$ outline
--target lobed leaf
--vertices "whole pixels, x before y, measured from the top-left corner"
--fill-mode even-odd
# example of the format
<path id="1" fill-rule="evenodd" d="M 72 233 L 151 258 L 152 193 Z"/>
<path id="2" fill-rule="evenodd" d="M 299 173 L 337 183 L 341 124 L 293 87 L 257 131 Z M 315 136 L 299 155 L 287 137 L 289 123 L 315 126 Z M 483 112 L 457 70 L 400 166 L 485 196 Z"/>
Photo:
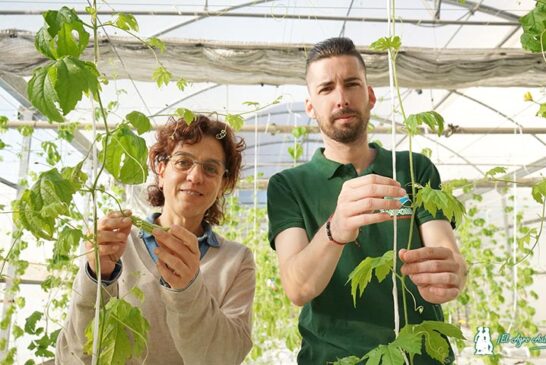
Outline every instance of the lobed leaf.
<path id="1" fill-rule="evenodd" d="M 168 71 L 165 67 L 161 66 L 154 71 L 154 72 L 152 76 L 153 80 L 157 83 L 158 87 L 160 87 L 164 84 L 166 87 L 170 81 L 172 77 L 172 73 Z"/>
<path id="2" fill-rule="evenodd" d="M 239 131 L 242 127 L 244 124 L 244 118 L 239 114 L 227 114 L 225 118 L 225 122 L 231 126 L 235 131 Z"/>
<path id="3" fill-rule="evenodd" d="M 165 51 L 166 47 L 165 43 L 158 38 L 156 37 L 152 37 L 147 40 L 148 45 L 154 48 L 155 48 L 159 49 L 160 53 L 163 53 Z"/>
<path id="4" fill-rule="evenodd" d="M 393 251 L 391 250 L 385 252 L 383 256 L 377 257 L 367 257 L 350 273 L 348 282 L 351 281 L 351 293 L 353 297 L 354 305 L 356 308 L 356 302 L 358 291 L 361 297 L 362 296 L 367 286 L 371 280 L 373 271 L 375 269 L 375 275 L 379 282 L 383 281 L 387 275 L 392 270 L 393 260 Z"/>
<path id="5" fill-rule="evenodd" d="M 488 177 L 493 177 L 498 174 L 505 174 L 507 171 L 505 167 L 501 167 L 497 166 L 487 171 L 484 176 L 487 178 Z"/>
<path id="6" fill-rule="evenodd" d="M 138 32 L 139 28 L 138 23 L 136 19 L 132 14 L 122 13 L 118 13 L 118 15 L 114 23 L 117 27 L 123 30 L 128 31 L 133 31 Z"/>
<path id="7" fill-rule="evenodd" d="M 137 129 L 137 133 L 140 135 L 151 130 L 152 126 L 150 121 L 148 117 L 142 113 L 137 111 L 133 111 L 125 116 L 125 119 L 132 125 Z"/>
<path id="8" fill-rule="evenodd" d="M 431 131 L 435 133 L 439 136 L 441 136 L 444 130 L 444 120 L 442 116 L 438 113 L 434 111 L 429 111 L 411 115 L 403 122 L 410 136 L 414 136 L 420 134 L 420 127 L 424 124 L 428 126 Z"/>
<path id="9" fill-rule="evenodd" d="M 147 147 L 144 139 L 136 135 L 126 126 L 121 126 L 108 138 L 103 139 L 103 148 L 100 154 L 100 159 L 104 161 L 104 165 L 107 171 L 117 180 L 125 184 L 140 184 L 145 182 L 148 176 L 147 159 Z"/>
<path id="10" fill-rule="evenodd" d="M 393 37 L 383 37 L 373 42 L 370 46 L 371 49 L 377 51 L 386 51 L 388 50 L 397 51 L 400 49 L 401 45 L 401 41 L 399 36 L 395 36 Z"/>
<path id="11" fill-rule="evenodd" d="M 546 196 L 546 178 L 532 186 L 532 195 L 535 201 L 536 201 L 540 204 L 543 204 Z"/>
<path id="12" fill-rule="evenodd" d="M 534 9 L 519 19 L 523 29 L 523 33 L 520 38 L 521 43 L 523 48 L 532 52 L 537 53 L 543 52 L 546 48 L 546 3 L 539 1 L 537 1 Z"/>

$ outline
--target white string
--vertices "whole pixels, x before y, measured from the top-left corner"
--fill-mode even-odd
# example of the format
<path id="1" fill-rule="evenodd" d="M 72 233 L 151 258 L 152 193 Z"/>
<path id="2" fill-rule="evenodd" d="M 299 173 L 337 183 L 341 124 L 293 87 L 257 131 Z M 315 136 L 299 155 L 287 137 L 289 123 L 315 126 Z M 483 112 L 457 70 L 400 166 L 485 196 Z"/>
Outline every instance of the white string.
<path id="1" fill-rule="evenodd" d="M 518 295 L 517 291 L 518 275 L 517 248 L 517 231 L 518 226 L 517 217 L 518 213 L 517 196 L 517 181 L 516 183 L 517 176 L 514 170 L 512 179 L 513 181 L 513 225 L 512 232 L 513 236 L 512 245 L 513 274 L 512 289 L 512 295 L 513 303 L 511 320 L 507 332 L 510 333 L 513 325 L 516 319 L 517 313 L 517 307 Z M 514 130 L 514 134 L 518 134 L 516 128 Z"/>
<path id="2" fill-rule="evenodd" d="M 390 48 L 388 51 L 389 81 L 389 86 L 391 101 L 391 130 L 392 152 L 392 163 L 393 179 L 397 181 L 396 166 L 396 133 L 395 110 L 395 104 L 394 81 L 393 68 Z M 394 320 L 395 328 L 394 326 L 395 335 L 398 336 L 400 324 L 398 298 L 396 271 L 397 265 L 397 255 L 398 251 L 397 246 L 397 215 L 394 213 L 393 226 L 393 270 L 392 274 L 393 292 L 392 291 L 394 306 Z M 391 0 L 387 0 L 387 32 L 389 37 L 394 37 L 395 31 L 394 22 L 391 15 Z"/>
<path id="3" fill-rule="evenodd" d="M 259 144 L 258 137 L 259 139 L 258 130 L 258 113 L 255 113 L 254 124 L 255 124 L 254 133 L 255 144 L 254 153 L 254 176 L 253 193 L 254 215 L 253 213 L 254 219 L 253 223 L 254 227 L 254 239 L 256 240 L 258 239 L 257 218 L 257 207 L 258 201 L 257 190 L 258 170 L 257 166 L 258 162 L 258 156 Z"/>

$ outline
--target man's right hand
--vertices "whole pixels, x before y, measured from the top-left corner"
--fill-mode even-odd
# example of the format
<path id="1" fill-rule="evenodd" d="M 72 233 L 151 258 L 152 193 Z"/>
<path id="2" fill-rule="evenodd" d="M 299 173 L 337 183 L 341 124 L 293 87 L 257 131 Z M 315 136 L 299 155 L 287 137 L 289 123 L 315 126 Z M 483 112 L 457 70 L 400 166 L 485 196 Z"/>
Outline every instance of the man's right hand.
<path id="1" fill-rule="evenodd" d="M 98 223 L 97 236 L 97 242 L 99 250 L 101 277 L 105 279 L 109 279 L 114 271 L 116 263 L 121 257 L 125 250 L 128 236 L 131 230 L 132 224 L 130 217 L 132 211 L 126 210 L 123 215 L 120 211 L 114 212 L 109 212 L 108 215 L 100 219 Z M 95 254 L 92 242 L 86 242 L 87 253 L 88 262 L 93 273 L 96 273 L 96 267 Z"/>
<path id="2" fill-rule="evenodd" d="M 392 200 L 383 198 L 388 197 L 399 198 L 405 196 L 406 192 L 397 181 L 387 177 L 371 174 L 346 181 L 343 185 L 338 198 L 336 209 L 331 219 L 331 228 L 332 238 L 336 241 L 342 243 L 346 243 L 354 241 L 358 236 L 360 227 L 367 225 L 388 221 L 394 219 L 387 213 L 381 213 L 377 210 L 384 209 L 398 209 L 402 206 L 398 199 Z"/>

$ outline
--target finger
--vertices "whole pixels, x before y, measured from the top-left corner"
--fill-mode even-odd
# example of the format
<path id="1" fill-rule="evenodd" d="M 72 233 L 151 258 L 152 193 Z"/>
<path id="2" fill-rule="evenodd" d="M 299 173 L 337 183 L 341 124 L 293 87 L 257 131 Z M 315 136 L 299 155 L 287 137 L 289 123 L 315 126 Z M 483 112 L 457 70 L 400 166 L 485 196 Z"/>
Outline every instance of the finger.
<path id="1" fill-rule="evenodd" d="M 391 197 L 397 198 L 405 196 L 407 194 L 406 190 L 402 188 L 397 186 L 385 185 L 374 184 L 372 185 L 368 185 L 350 188 L 352 195 L 358 199 L 366 197 L 374 197 L 378 198 Z"/>
<path id="2" fill-rule="evenodd" d="M 98 225 L 98 230 L 118 230 L 129 231 L 132 225 L 132 220 L 128 217 L 123 216 L 119 215 L 121 216 L 111 217 L 107 216 L 99 220 Z"/>
<path id="3" fill-rule="evenodd" d="M 401 186 L 399 182 L 391 178 L 375 174 L 369 174 L 369 175 L 358 177 L 350 180 L 345 183 L 348 187 L 356 188 L 372 184 L 385 185 L 390 185 L 395 187 L 399 187 Z"/>
<path id="4" fill-rule="evenodd" d="M 119 244 L 108 244 L 106 245 L 99 245 L 97 246 L 99 255 L 101 257 L 105 257 L 112 256 L 116 257 L 116 261 L 119 256 L 121 245 Z M 89 250 L 94 250 L 94 248 L 91 244 L 91 247 L 89 247 Z"/>
<path id="5" fill-rule="evenodd" d="M 436 287 L 431 286 L 429 287 L 423 288 L 419 291 L 423 297 L 430 302 L 440 304 L 455 299 L 459 295 L 460 291 L 458 288 L 454 288 L 452 287 L 448 288 Z"/>
<path id="6" fill-rule="evenodd" d="M 346 223 L 348 227 L 361 227 L 367 225 L 373 224 L 380 223 L 393 220 L 393 217 L 386 213 L 368 213 L 366 214 L 362 214 L 355 216 L 346 219 Z"/>
<path id="7" fill-rule="evenodd" d="M 410 264 L 406 263 L 401 267 L 401 273 L 405 275 L 409 275 L 421 273 L 431 273 L 448 272 L 452 272 L 456 273 L 459 269 L 459 265 L 455 261 L 449 260 L 428 260 Z"/>
<path id="8" fill-rule="evenodd" d="M 181 277 L 189 274 L 190 270 L 186 263 L 178 257 L 167 252 L 167 251 L 160 249 L 156 249 L 155 251 L 158 258 L 158 262 L 160 261 L 165 264 L 166 264 L 168 268 L 177 275 Z"/>
<path id="9" fill-rule="evenodd" d="M 192 254 L 197 255 L 199 251 L 197 239 L 195 235 L 186 229 L 178 225 L 172 225 L 168 232 L 163 231 L 155 228 L 152 232 L 157 241 L 162 243 L 174 252 L 179 252 L 183 247 L 191 252 Z"/>
<path id="10" fill-rule="evenodd" d="M 97 232 L 97 242 L 100 244 L 112 243 L 114 242 L 123 243 L 127 240 L 128 234 L 123 232 L 119 232 L 101 230 Z"/>
<path id="11" fill-rule="evenodd" d="M 177 274 L 173 272 L 171 268 L 167 266 L 164 262 L 158 260 L 157 265 L 158 270 L 162 278 L 172 287 L 174 287 L 177 280 L 180 280 L 180 278 Z"/>
<path id="12" fill-rule="evenodd" d="M 417 249 L 407 250 L 400 250 L 399 257 L 406 263 L 411 263 L 428 260 L 443 260 L 454 257 L 451 250 L 445 247 L 422 247 Z"/>
<path id="13" fill-rule="evenodd" d="M 458 275 L 451 273 L 446 272 L 442 273 L 426 273 L 410 275 L 410 278 L 415 285 L 420 286 L 429 286 L 452 287 L 459 287 L 460 281 Z"/>
<path id="14" fill-rule="evenodd" d="M 374 198 L 367 198 L 356 201 L 347 204 L 339 210 L 340 213 L 348 217 L 366 213 L 376 212 L 381 209 L 390 210 L 395 210 L 401 208 L 401 203 L 397 200 L 390 200 Z"/>

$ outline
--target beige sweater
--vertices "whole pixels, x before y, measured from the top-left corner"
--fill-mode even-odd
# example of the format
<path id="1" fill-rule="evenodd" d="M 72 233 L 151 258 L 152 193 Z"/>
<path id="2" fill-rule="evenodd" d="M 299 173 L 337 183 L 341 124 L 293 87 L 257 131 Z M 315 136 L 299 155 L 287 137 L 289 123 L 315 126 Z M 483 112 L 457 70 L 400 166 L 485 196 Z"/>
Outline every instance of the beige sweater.
<path id="1" fill-rule="evenodd" d="M 187 365 L 240 364 L 251 349 L 251 310 L 255 288 L 255 266 L 252 252 L 246 247 L 218 236 L 220 247 L 210 247 L 200 263 L 200 272 L 193 283 L 184 291 L 177 291 L 163 287 L 159 282 L 160 275 L 137 230 L 133 229 L 129 237 L 126 251 L 122 258 L 123 270 L 118 280 L 104 289 L 105 297 L 122 297 L 133 305 L 140 307 L 150 326 L 147 345 L 149 352 L 145 362 L 141 359 L 131 359 L 128 364 L 144 364 L 156 365 L 183 364 Z M 56 350 L 56 364 L 91 364 L 91 357 L 82 353 L 85 340 L 85 328 L 93 318 L 96 294 L 96 284 L 87 274 L 83 265 L 75 279 L 72 299 L 67 323 L 59 335 Z M 143 303 L 127 292 L 136 285 L 146 294 Z"/>

